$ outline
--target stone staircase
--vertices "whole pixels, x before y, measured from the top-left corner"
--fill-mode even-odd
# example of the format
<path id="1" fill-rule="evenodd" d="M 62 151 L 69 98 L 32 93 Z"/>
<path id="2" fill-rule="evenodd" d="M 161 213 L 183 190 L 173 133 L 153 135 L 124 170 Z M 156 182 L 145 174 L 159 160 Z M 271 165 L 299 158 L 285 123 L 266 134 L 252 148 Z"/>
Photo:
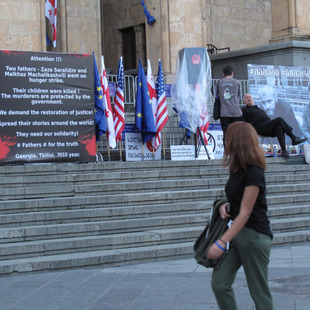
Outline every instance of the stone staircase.
<path id="1" fill-rule="evenodd" d="M 29 272 L 101 265 L 116 265 L 141 261 L 193 256 L 193 243 L 203 228 L 209 216 L 209 211 L 214 199 L 223 195 L 224 185 L 228 177 L 228 169 L 221 167 L 219 160 L 175 162 L 169 161 L 139 162 L 111 162 L 80 164 L 38 164 L 0 167 L 0 274 L 5 275 L 20 272 Z M 282 158 L 268 158 L 266 176 L 268 195 L 269 214 L 275 236 L 274 244 L 292 243 L 308 240 L 310 235 L 310 166 L 305 164 L 288 165 Z"/>

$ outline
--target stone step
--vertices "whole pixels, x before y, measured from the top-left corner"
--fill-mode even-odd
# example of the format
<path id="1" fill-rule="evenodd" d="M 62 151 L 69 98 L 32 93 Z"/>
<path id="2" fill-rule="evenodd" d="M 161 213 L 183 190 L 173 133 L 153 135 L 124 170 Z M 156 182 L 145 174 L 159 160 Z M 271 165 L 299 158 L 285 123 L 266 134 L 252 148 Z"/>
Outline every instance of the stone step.
<path id="1" fill-rule="evenodd" d="M 167 215 L 178 215 L 182 213 L 190 214 L 198 212 L 205 215 L 209 214 L 213 201 L 208 200 L 204 202 L 190 202 L 150 205 L 115 207 L 85 209 L 81 209 L 54 211 L 45 211 L 24 213 L 6 214 L 0 215 L 0 228 L 16 227 L 40 225 L 62 224 L 71 223 L 96 222 L 99 221 L 112 220 L 131 219 L 158 216 Z M 270 218 L 275 217 L 291 217 L 303 215 L 310 215 L 310 204 L 288 204 L 290 205 L 269 206 L 269 212 L 268 213 Z"/>
<path id="2" fill-rule="evenodd" d="M 8 214 L 19 213 L 66 210 L 116 207 L 146 205 L 164 204 L 189 202 L 204 203 L 207 201 L 211 201 L 224 195 L 223 189 L 193 189 L 190 191 L 173 191 L 155 192 L 149 195 L 139 192 L 115 195 L 104 195 L 72 197 L 47 198 L 43 199 L 27 199 L 0 201 L 0 214 Z M 304 192 L 298 191 L 296 195 L 290 192 L 282 194 L 270 188 L 270 192 L 267 197 L 267 202 L 269 206 L 283 204 L 302 204 L 310 201 L 310 194 L 308 190 Z M 281 191 L 281 186 L 276 186 L 277 191 Z"/>
<path id="3" fill-rule="evenodd" d="M 193 244 L 209 217 L 209 212 L 214 199 L 223 196 L 225 183 L 228 177 L 228 169 L 222 167 L 220 160 L 176 162 L 169 161 L 74 164 L 0 166 L 0 274 L 103 265 L 111 265 L 193 255 Z M 275 235 L 274 244 L 299 242 L 309 239 L 310 210 L 310 165 L 285 165 L 286 161 L 281 158 L 267 159 L 266 179 L 267 183 L 267 201 L 272 228 Z"/>
<path id="4" fill-rule="evenodd" d="M 50 164 L 5 166 L 0 166 L 0 185 L 5 187 L 18 186 L 22 183 L 25 187 L 39 184 L 52 184 L 56 182 L 60 184 L 72 183 L 76 184 L 81 183 L 87 183 L 95 181 L 106 182 L 118 182 L 122 180 L 134 179 L 137 180 L 141 179 L 150 180 L 154 178 L 187 177 L 209 177 L 223 175 L 228 175 L 228 170 L 220 165 L 221 161 L 217 160 L 212 160 L 208 161 L 192 161 L 176 162 L 168 161 L 140 162 L 100 163 L 78 164 Z M 310 170 L 308 165 L 283 165 L 283 160 L 279 158 L 277 159 L 267 159 L 267 167 L 266 174 L 274 174 L 284 170 L 289 173 L 304 173 Z M 285 180 L 285 176 L 281 178 Z"/>
<path id="5" fill-rule="evenodd" d="M 28 226 L 13 228 L 0 228 L 0 243 L 31 241 L 34 240 L 42 240 L 82 236 L 101 235 L 136 232 L 141 231 L 165 228 L 189 227 L 198 226 L 206 222 L 207 219 L 205 215 L 199 214 L 183 214 L 179 215 L 154 217 L 123 220 L 106 221 L 102 221 L 86 223 L 59 224 L 39 226 Z"/>
<path id="6" fill-rule="evenodd" d="M 119 172 L 123 172 L 159 170 L 169 170 L 177 169 L 182 170 L 187 168 L 194 169 L 203 167 L 207 169 L 207 170 L 215 168 L 226 169 L 221 166 L 221 160 L 178 161 L 163 161 L 118 162 L 81 163 L 70 163 L 36 164 L 10 165 L 0 166 L 0 176 L 37 176 L 56 175 L 85 174 L 97 172 L 98 173 L 109 173 L 117 171 Z M 270 165 L 284 163 L 279 159 L 269 160 Z"/>
<path id="7" fill-rule="evenodd" d="M 140 170 L 136 171 L 111 171 L 99 172 L 95 170 L 84 174 L 76 174 L 74 171 L 66 175 L 62 174 L 58 175 L 40 176 L 2 176 L 0 183 L 1 187 L 19 187 L 21 184 L 26 187 L 37 185 L 41 186 L 52 185 L 55 183 L 60 184 L 85 184 L 102 182 L 103 183 L 116 183 L 127 182 L 131 180 L 137 181 L 142 180 L 147 180 L 152 181 L 160 179 L 169 179 L 192 178 L 209 178 L 211 177 L 216 178 L 220 176 L 228 176 L 228 171 L 224 168 L 211 168 L 207 169 L 204 167 L 196 167 L 190 168 L 178 169 L 174 168 L 174 169 L 168 168 L 164 170 L 160 169 L 141 171 Z"/>
<path id="8" fill-rule="evenodd" d="M 170 179 L 159 180 L 155 178 L 147 182 L 130 180 L 130 182 L 124 181 L 116 183 L 109 183 L 107 184 L 99 183 L 99 180 L 91 184 L 76 185 L 68 183 L 69 184 L 61 184 L 58 182 L 48 186 L 49 191 L 46 191 L 46 184 L 42 184 L 34 186 L 27 185 L 22 187 L 12 186 L 8 188 L 3 185 L 0 189 L 0 200 L 12 200 L 36 198 L 59 197 L 69 197 L 79 195 L 105 193 L 111 194 L 116 193 L 121 193 L 134 190 L 138 188 L 142 191 L 159 191 L 165 189 L 176 190 L 182 188 L 190 189 L 191 188 L 209 188 L 224 187 L 228 176 L 216 177 L 218 178 L 207 177 L 209 178 L 192 178 Z M 283 182 L 283 175 L 271 176 L 267 176 L 266 181 L 268 185 L 266 190 L 269 190 L 270 185 L 277 186 L 286 186 L 286 188 L 292 184 L 294 189 L 299 183 L 303 183 L 302 186 L 309 186 L 310 182 L 310 174 L 301 174 L 297 175 L 293 175 L 285 178 L 285 182 Z"/>
<path id="9" fill-rule="evenodd" d="M 269 222 L 271 222 L 271 226 L 274 233 L 279 232 L 285 232 L 306 230 L 309 229 L 310 225 L 310 217 L 308 216 L 302 216 L 304 217 L 284 218 L 273 219 Z"/>
<path id="10" fill-rule="evenodd" d="M 128 248 L 135 247 L 160 245 L 187 242 L 194 242 L 203 229 L 203 226 L 195 227 L 184 227 L 165 229 L 141 231 L 141 232 L 122 233 L 105 235 L 91 236 L 84 236 L 67 238 L 31 241 L 26 241 L 22 243 L 4 243 L 0 245 L 1 256 L 0 260 L 12 259 L 70 253 L 90 251 L 106 250 Z M 272 226 L 275 236 L 275 240 L 281 236 L 281 243 L 287 242 L 291 242 L 289 238 L 296 235 L 303 238 L 300 241 L 304 240 L 306 234 L 310 237 L 308 229 L 299 229 L 298 232 L 294 231 L 287 231 L 283 232 L 276 227 L 280 225 L 277 221 L 272 221 Z M 288 225 L 288 221 L 281 223 L 281 229 Z M 305 223 L 304 228 L 309 228 L 305 225 L 309 224 L 309 219 Z M 285 240 L 283 236 L 288 236 Z"/>
<path id="11" fill-rule="evenodd" d="M 0 173 L 0 184 L 1 188 L 21 187 L 26 187 L 54 185 L 54 184 L 61 185 L 71 184 L 74 185 L 78 184 L 101 183 L 118 183 L 132 181 L 147 180 L 151 181 L 165 179 L 196 178 L 194 179 L 208 178 L 206 179 L 223 177 L 227 178 L 228 172 L 226 168 L 221 168 L 209 166 L 208 167 L 201 165 L 203 166 L 186 167 L 182 169 L 177 169 L 174 167 L 165 167 L 165 169 L 159 169 L 149 170 L 142 171 L 138 170 L 128 171 L 126 169 L 118 171 L 110 171 L 98 172 L 94 166 L 94 170 L 83 174 L 74 171 L 66 172 L 68 174 L 57 174 L 46 175 L 42 176 L 38 175 L 28 175 L 21 171 L 19 176 L 12 174 L 8 175 Z M 279 166 L 271 165 L 266 172 L 266 180 L 282 182 L 286 182 L 290 180 L 294 177 L 297 180 L 310 180 L 309 169 L 297 169 L 298 166 Z M 300 179 L 299 173 L 300 174 L 304 175 L 304 178 Z M 284 171 L 288 172 L 284 175 L 283 175 Z"/>
<path id="12" fill-rule="evenodd" d="M 117 266 L 123 264 L 134 263 L 167 259 L 171 260 L 183 257 L 193 257 L 193 242 L 186 242 L 182 243 L 168 244 L 161 245 L 137 247 L 133 248 L 115 249 L 99 251 L 92 251 L 62 254 L 16 259 L 4 260 L 0 261 L 0 275 L 8 275 L 16 273 L 23 273 L 64 269 L 73 268 L 81 268 L 97 266 Z M 274 245 L 281 244 L 299 242 L 309 240 L 310 234 L 310 230 L 304 230 L 304 231 L 288 233 L 280 233 L 275 235 L 273 242 Z"/>
<path id="13" fill-rule="evenodd" d="M 176 215 L 152 216 L 141 218 L 124 219 L 99 221 L 95 222 L 88 222 L 63 224 L 28 226 L 0 228 L 0 243 L 22 242 L 27 241 L 66 238 L 81 236 L 101 235 L 136 232 L 157 229 L 168 229 L 182 227 L 192 227 L 199 226 L 207 222 L 209 216 L 205 211 L 204 213 L 184 214 Z M 283 232 L 293 230 L 300 230 L 307 229 L 310 224 L 310 215 L 301 217 L 288 217 L 277 219 L 271 219 L 272 227 L 273 230 Z"/>
<path id="14" fill-rule="evenodd" d="M 47 163 L 15 165 L 6 165 L 0 166 L 0 174 L 6 175 L 10 175 L 14 174 L 19 175 L 22 173 L 26 175 L 55 174 L 71 173 L 74 171 L 81 173 L 92 172 L 95 170 L 106 171 L 110 171 L 122 169 L 130 171 L 133 170 L 141 170 L 158 169 L 192 167 L 222 167 L 222 161 L 219 159 L 214 159 L 210 160 L 177 161 L 166 160 L 142 161 L 110 161 L 90 163 L 53 163 L 51 164 Z M 274 158 L 266 157 L 267 166 L 284 166 L 287 161 L 280 157 Z"/>
<path id="15" fill-rule="evenodd" d="M 201 225 L 200 227 L 184 227 L 169 229 L 151 230 L 140 232 L 124 233 L 94 236 L 77 237 L 56 239 L 23 242 L 22 244 L 16 243 L 6 243 L 0 245 L 0 249 L 1 253 L 0 260 L 5 260 L 9 259 L 51 255 L 79 252 L 105 250 L 106 250 L 146 246 L 173 243 L 191 242 L 197 238 L 202 229 Z"/>
<path id="16" fill-rule="evenodd" d="M 26 213 L 21 213 L 0 215 L 0 228 L 9 227 L 14 227 L 36 225 L 61 224 L 69 223 L 92 222 L 108 220 L 115 220 L 139 218 L 166 215 L 178 215 L 183 212 L 187 214 L 200 212 L 204 213 L 210 210 L 212 203 L 183 202 L 183 203 L 159 204 L 152 206 L 150 205 L 115 207 L 85 209 L 80 209 L 56 211 L 46 211 Z"/>
<path id="17" fill-rule="evenodd" d="M 309 216 L 310 214 L 310 204 L 298 204 L 294 203 L 293 205 L 289 204 L 290 205 L 270 206 L 268 208 L 268 215 L 270 219 L 275 218 L 283 219 L 284 218 L 291 218 L 297 216 Z"/>
<path id="18" fill-rule="evenodd" d="M 23 199 L 0 201 L 0 214 L 15 213 L 38 211 L 47 211 L 52 210 L 100 207 L 110 207 L 114 206 L 119 207 L 123 205 L 134 205 L 167 203 L 190 201 L 202 201 L 211 200 L 224 195 L 223 187 L 209 188 L 202 188 L 185 186 L 181 191 L 180 188 L 175 189 L 171 188 L 167 191 L 150 191 L 149 194 L 138 189 L 123 193 L 102 195 L 100 192 L 92 195 L 87 194 L 73 197 L 63 197 L 60 195 L 56 197 L 47 197 L 44 199 Z M 286 202 L 288 198 L 293 202 L 302 202 L 301 199 L 306 199 L 303 201 L 309 201 L 309 194 L 303 194 L 309 192 L 308 190 L 310 183 L 298 184 L 268 185 L 267 191 L 268 197 L 280 197 L 278 193 L 285 192 L 276 204 Z M 287 197 L 289 194 L 291 198 Z"/>
<path id="19" fill-rule="evenodd" d="M 124 182 L 115 184 L 111 183 L 108 184 L 96 183 L 88 185 L 57 185 L 49 186 L 47 192 L 45 187 L 42 186 L 17 188 L 18 187 L 6 188 L 0 188 L 0 194 L 1 200 L 13 200 L 37 198 L 60 197 L 71 197 L 81 195 L 93 195 L 102 194 L 117 195 L 136 191 L 138 188 L 140 192 L 157 192 L 165 190 L 176 191 L 184 188 L 187 190 L 199 188 L 212 188 L 219 187 L 223 188 L 227 180 L 227 178 L 215 179 L 191 179 L 151 181 L 149 182 L 142 181 L 138 182 L 130 181 L 132 182 Z"/>

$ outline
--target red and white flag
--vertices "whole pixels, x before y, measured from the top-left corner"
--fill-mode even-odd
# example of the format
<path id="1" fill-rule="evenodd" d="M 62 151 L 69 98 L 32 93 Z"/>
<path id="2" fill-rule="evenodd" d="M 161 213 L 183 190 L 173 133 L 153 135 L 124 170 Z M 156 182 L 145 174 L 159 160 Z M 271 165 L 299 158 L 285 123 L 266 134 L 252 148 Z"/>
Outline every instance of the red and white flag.
<path id="1" fill-rule="evenodd" d="M 166 99 L 166 95 L 164 87 L 164 83 L 162 65 L 160 60 L 159 59 L 158 73 L 156 83 L 156 90 L 158 99 L 157 102 L 156 123 L 155 149 L 156 148 L 161 144 L 161 132 L 166 124 L 168 120 L 168 111 Z"/>
<path id="2" fill-rule="evenodd" d="M 46 0 L 45 5 L 45 15 L 49 20 L 53 28 L 53 46 L 56 47 L 57 27 L 56 29 L 57 17 L 57 0 Z"/>
<path id="3" fill-rule="evenodd" d="M 151 102 L 150 103 L 152 107 L 153 114 L 154 120 L 154 124 L 156 124 L 157 105 L 157 94 L 155 88 L 155 84 L 153 76 L 151 67 L 151 63 L 149 59 L 148 58 L 147 75 L 147 84 Z M 151 139 L 151 143 L 152 147 L 156 150 L 156 146 L 155 137 Z M 152 149 L 149 151 L 153 151 Z"/>
<path id="4" fill-rule="evenodd" d="M 116 146 L 115 132 L 114 125 L 113 116 L 108 85 L 107 77 L 104 62 L 104 58 L 102 55 L 101 60 L 101 72 L 100 76 L 101 84 L 103 91 L 103 104 L 105 111 L 106 120 L 107 128 L 107 136 L 109 143 L 109 145 L 113 150 Z"/>
<path id="5" fill-rule="evenodd" d="M 208 136 L 207 132 L 209 125 L 209 119 L 208 115 L 207 104 L 204 104 L 206 105 L 202 108 L 200 117 L 199 122 L 199 127 L 201 131 L 205 144 L 208 145 Z M 199 134 L 198 135 L 199 137 Z"/>
<path id="6" fill-rule="evenodd" d="M 122 57 L 120 57 L 118 69 L 117 83 L 116 88 L 116 93 L 114 101 L 113 112 L 114 123 L 116 142 L 123 140 L 121 134 L 125 127 L 125 118 L 124 97 L 124 69 L 122 59 Z"/>

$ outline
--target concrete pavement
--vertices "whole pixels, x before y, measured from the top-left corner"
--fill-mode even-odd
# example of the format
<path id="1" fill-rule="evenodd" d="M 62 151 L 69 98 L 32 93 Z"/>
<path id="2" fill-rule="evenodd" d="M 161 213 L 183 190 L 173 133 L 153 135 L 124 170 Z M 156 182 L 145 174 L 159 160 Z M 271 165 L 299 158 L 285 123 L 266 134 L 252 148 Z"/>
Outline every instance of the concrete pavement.
<path id="1" fill-rule="evenodd" d="M 0 278 L 0 310 L 140 310 L 203 310 L 218 309 L 215 299 L 210 286 L 211 270 L 198 265 L 192 257 L 178 260 L 168 260 L 130 265 L 79 269 L 7 276 Z M 274 246 L 272 249 L 270 267 L 270 286 L 273 294 L 275 310 L 310 310 L 310 242 L 305 243 L 281 246 Z M 248 291 L 243 271 L 240 269 L 234 287 L 240 310 L 255 310 Z"/>

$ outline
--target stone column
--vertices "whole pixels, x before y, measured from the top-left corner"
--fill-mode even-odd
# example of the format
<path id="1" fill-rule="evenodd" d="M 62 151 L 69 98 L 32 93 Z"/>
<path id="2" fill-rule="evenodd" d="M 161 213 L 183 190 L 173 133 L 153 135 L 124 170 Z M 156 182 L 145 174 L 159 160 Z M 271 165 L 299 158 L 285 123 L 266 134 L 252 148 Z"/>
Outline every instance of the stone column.
<path id="1" fill-rule="evenodd" d="M 142 66 L 146 66 L 147 64 L 145 57 L 146 53 L 145 52 L 146 45 L 145 47 L 145 32 L 144 25 L 139 25 L 134 27 L 136 43 L 136 47 L 137 63 L 137 68 L 139 64 L 139 58 L 141 58 L 141 60 Z"/>
<path id="2" fill-rule="evenodd" d="M 162 63 L 163 71 L 170 74 L 172 72 L 171 65 L 170 39 L 169 20 L 169 0 L 161 0 L 160 2 L 160 6 L 161 14 L 160 12 L 161 33 L 161 58 Z"/>
<path id="3" fill-rule="evenodd" d="M 310 25 L 309 21 L 310 7 L 310 0 L 273 0 L 272 5 L 272 36 L 270 42 L 278 42 L 292 40 L 297 40 L 301 41 L 310 40 Z"/>
<path id="4" fill-rule="evenodd" d="M 45 0 L 40 0 L 40 17 L 41 35 L 41 51 L 46 51 L 46 27 L 45 10 Z"/>
<path id="5" fill-rule="evenodd" d="M 58 43 L 60 47 L 60 51 L 66 53 L 68 52 L 67 35 L 67 13 L 66 15 L 67 9 L 67 5 L 66 0 L 60 0 L 59 2 L 58 0 L 59 14 L 58 20 L 59 24 L 58 28 L 59 30 L 59 38 Z"/>

